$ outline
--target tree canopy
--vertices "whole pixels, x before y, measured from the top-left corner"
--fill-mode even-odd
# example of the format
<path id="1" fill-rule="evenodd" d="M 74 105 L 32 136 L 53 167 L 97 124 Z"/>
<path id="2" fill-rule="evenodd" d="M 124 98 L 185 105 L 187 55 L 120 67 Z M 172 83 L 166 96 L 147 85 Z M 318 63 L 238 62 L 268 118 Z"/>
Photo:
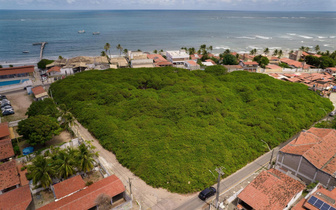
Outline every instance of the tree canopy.
<path id="1" fill-rule="evenodd" d="M 258 55 L 259 56 L 255 56 L 253 59 L 253 61 L 254 61 L 258 62 L 259 66 L 262 66 L 260 67 L 264 68 L 269 64 L 269 60 L 268 58 L 264 56 Z"/>
<path id="2" fill-rule="evenodd" d="M 46 69 L 46 65 L 50 64 L 55 61 L 53 60 L 44 59 L 40 60 L 37 64 L 38 68 L 41 69 Z"/>
<path id="3" fill-rule="evenodd" d="M 54 102 L 51 98 L 46 98 L 46 99 L 39 101 L 35 101 L 31 104 L 26 113 L 27 116 L 30 117 L 38 115 L 47 115 L 56 118 L 59 116 L 59 112 Z"/>
<path id="4" fill-rule="evenodd" d="M 35 115 L 37 116 L 30 117 L 26 119 L 19 122 L 18 126 L 18 130 L 17 130 L 20 135 L 23 135 L 23 138 L 27 140 L 29 144 L 33 146 L 38 145 L 42 145 L 46 143 L 44 142 L 51 140 L 51 139 L 54 135 L 58 135 L 61 130 L 59 125 L 55 119 L 51 117 L 43 115 Z"/>
<path id="5" fill-rule="evenodd" d="M 224 54 L 223 57 L 223 64 L 226 65 L 237 65 L 238 63 L 236 56 L 235 56 L 231 54 Z"/>
<path id="6" fill-rule="evenodd" d="M 55 101 L 59 104 L 65 103 L 80 123 L 86 127 L 100 142 L 103 147 L 113 152 L 121 164 L 128 168 L 147 183 L 155 187 L 162 187 L 174 192 L 185 193 L 193 192 L 203 189 L 207 186 L 214 184 L 215 180 L 209 170 L 214 170 L 218 166 L 224 166 L 226 177 L 268 151 L 261 140 L 266 141 L 272 148 L 285 141 L 302 129 L 307 128 L 326 114 L 323 110 L 331 111 L 333 106 L 329 99 L 322 98 L 302 84 L 293 83 L 277 80 L 267 75 L 242 71 L 216 75 L 208 71 L 192 71 L 169 67 L 163 68 L 121 69 L 98 71 L 86 71 L 56 82 L 50 85 Z"/>

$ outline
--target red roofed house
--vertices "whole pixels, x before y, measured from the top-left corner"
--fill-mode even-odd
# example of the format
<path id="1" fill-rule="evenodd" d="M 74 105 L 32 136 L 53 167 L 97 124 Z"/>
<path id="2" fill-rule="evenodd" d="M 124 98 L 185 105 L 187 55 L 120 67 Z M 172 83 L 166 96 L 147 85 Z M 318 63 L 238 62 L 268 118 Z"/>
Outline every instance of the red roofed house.
<path id="1" fill-rule="evenodd" d="M 258 72 L 258 67 L 259 69 L 258 63 L 254 61 L 250 61 L 244 62 L 245 61 L 240 61 L 239 64 L 240 65 L 244 68 L 244 70 L 251 72 Z"/>
<path id="2" fill-rule="evenodd" d="M 242 71 L 245 69 L 240 65 L 224 65 L 224 66 L 227 70 L 229 72 L 238 71 Z"/>
<path id="3" fill-rule="evenodd" d="M 189 70 L 191 71 L 194 70 L 198 70 L 200 69 L 200 65 L 195 62 L 196 61 L 190 60 L 186 60 L 188 61 L 184 61 L 184 67 Z"/>
<path id="4" fill-rule="evenodd" d="M 271 64 L 270 64 L 266 66 L 265 71 L 266 73 L 277 72 L 282 72 L 283 68 L 277 65 Z"/>
<path id="5" fill-rule="evenodd" d="M 59 66 L 53 66 L 53 67 L 49 69 L 46 73 L 50 76 L 61 75 L 61 67 Z"/>
<path id="6" fill-rule="evenodd" d="M 293 60 L 286 58 L 281 58 L 280 61 L 282 63 L 284 63 L 288 65 L 293 68 L 299 68 L 306 69 L 310 69 L 311 65 L 308 65 L 304 63 L 306 62 L 301 62 Z"/>
<path id="7" fill-rule="evenodd" d="M 42 99 L 47 98 L 49 97 L 47 93 L 43 87 L 42 86 L 39 86 L 32 88 L 32 91 L 35 97 L 35 100 L 39 101 L 40 100 L 44 100 Z"/>
<path id="8" fill-rule="evenodd" d="M 281 149 L 277 155 L 276 166 L 281 170 L 289 172 L 298 177 L 308 184 L 317 181 L 327 187 L 336 185 L 336 177 L 335 179 L 336 171 L 336 130 L 330 129 L 315 128 L 313 127 L 306 131 L 302 131 L 299 136 Z"/>
<path id="9" fill-rule="evenodd" d="M 56 199 L 60 199 L 63 197 L 80 190 L 84 188 L 85 187 L 85 183 L 81 176 L 79 175 L 78 175 L 63 181 L 52 186 Z"/>
<path id="10" fill-rule="evenodd" d="M 332 190 L 325 189 L 322 185 L 318 184 L 311 192 L 297 203 L 292 209 L 293 210 L 312 210 L 325 209 L 332 210 L 336 209 L 336 187 Z M 317 206 L 321 206 L 318 209 Z"/>
<path id="11" fill-rule="evenodd" d="M 0 208 L 6 210 L 20 210 L 33 209 L 33 205 L 32 198 L 29 186 L 30 185 L 26 185 L 26 186 L 15 189 L 0 195 Z"/>
<path id="12" fill-rule="evenodd" d="M 82 184 L 79 180 L 79 178 L 75 177 L 71 178 L 71 180 L 64 184 L 59 183 L 55 190 L 56 195 L 60 196 L 61 198 L 40 208 L 41 210 L 60 209 L 88 209 L 92 208 L 96 206 L 96 200 L 98 196 L 104 194 L 110 197 L 112 202 L 124 198 L 125 194 L 125 187 L 121 181 L 116 175 L 112 175 L 94 183 L 91 185 L 78 190 Z M 70 186 L 65 185 L 71 183 L 75 183 L 76 187 Z M 62 196 L 68 193 L 69 193 L 67 196 Z M 70 193 L 73 189 L 75 192 Z M 60 188 L 65 188 L 63 190 Z"/>
<path id="13" fill-rule="evenodd" d="M 5 139 L 6 139 L 10 138 L 10 134 L 8 124 L 7 122 L 3 123 L 0 123 L 0 140 Z"/>
<path id="14" fill-rule="evenodd" d="M 28 66 L 13 67 L 5 68 L 0 68 L 0 80 L 12 78 L 22 77 L 26 77 L 33 76 L 34 68 L 34 66 L 32 65 Z"/>
<path id="15" fill-rule="evenodd" d="M 20 185 L 20 180 L 17 169 L 15 160 L 11 160 L 13 161 L 10 161 L 0 164 L 0 195 L 6 192 L 14 189 L 19 187 Z"/>
<path id="16" fill-rule="evenodd" d="M 275 169 L 271 169 L 261 172 L 238 196 L 238 206 L 241 206 L 245 209 L 268 210 L 272 210 L 289 209 L 301 195 L 305 185 L 299 181 L 294 179 L 283 173 Z"/>
<path id="17" fill-rule="evenodd" d="M 154 63 L 156 67 L 172 66 L 173 66 L 173 64 L 165 59 L 162 55 L 158 54 L 148 54 L 147 57 L 149 59 L 153 59 Z"/>
<path id="18" fill-rule="evenodd" d="M 336 72 L 336 67 L 328 67 L 327 69 L 326 67 L 326 72 L 327 72 L 332 75 L 334 76 Z"/>
<path id="19" fill-rule="evenodd" d="M 10 158 L 15 156 L 15 155 L 12 145 L 11 139 L 3 139 L 1 140 L 0 141 L 0 161 L 6 161 Z"/>

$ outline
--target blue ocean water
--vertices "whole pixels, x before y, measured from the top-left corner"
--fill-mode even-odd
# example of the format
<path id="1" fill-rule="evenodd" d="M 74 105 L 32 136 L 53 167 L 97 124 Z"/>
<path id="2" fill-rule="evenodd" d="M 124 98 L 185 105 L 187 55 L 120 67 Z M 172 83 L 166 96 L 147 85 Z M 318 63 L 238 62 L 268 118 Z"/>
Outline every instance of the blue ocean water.
<path id="1" fill-rule="evenodd" d="M 83 55 L 92 56 L 98 56 L 107 41 L 111 44 L 111 54 L 119 54 L 119 51 L 114 47 L 120 44 L 129 50 L 135 50 L 139 49 L 150 52 L 156 49 L 170 50 L 179 49 L 184 46 L 197 48 L 202 44 L 212 45 L 215 53 L 223 52 L 226 48 L 240 52 L 247 52 L 254 48 L 261 50 L 266 47 L 273 49 L 277 48 L 285 50 L 296 49 L 303 45 L 312 47 L 318 44 L 322 50 L 336 51 L 336 12 L 260 12 L 226 11 L 159 11 L 155 10 L 127 11 L 20 11 L 0 10 L 0 64 L 22 64 L 35 62 L 39 60 L 40 46 L 32 46 L 32 43 L 45 41 L 47 44 L 44 53 L 45 58 L 55 58 L 59 56 L 68 57 Z M 84 30 L 87 32 L 79 35 L 78 30 Z M 100 32 L 100 35 L 92 35 L 92 32 Z M 21 53 L 28 50 L 30 53 Z"/>

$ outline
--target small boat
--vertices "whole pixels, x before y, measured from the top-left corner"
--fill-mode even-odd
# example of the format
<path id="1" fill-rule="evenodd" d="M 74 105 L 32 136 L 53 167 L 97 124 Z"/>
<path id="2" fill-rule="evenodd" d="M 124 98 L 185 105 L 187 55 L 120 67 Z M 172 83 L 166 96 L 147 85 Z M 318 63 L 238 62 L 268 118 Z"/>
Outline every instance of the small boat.
<path id="1" fill-rule="evenodd" d="M 99 35 L 101 33 L 99 32 L 94 32 L 91 34 L 95 35 Z"/>
<path id="2" fill-rule="evenodd" d="M 21 53 L 29 53 L 29 51 L 24 51 Z"/>
<path id="3" fill-rule="evenodd" d="M 85 30 L 79 30 L 78 33 L 85 33 Z"/>

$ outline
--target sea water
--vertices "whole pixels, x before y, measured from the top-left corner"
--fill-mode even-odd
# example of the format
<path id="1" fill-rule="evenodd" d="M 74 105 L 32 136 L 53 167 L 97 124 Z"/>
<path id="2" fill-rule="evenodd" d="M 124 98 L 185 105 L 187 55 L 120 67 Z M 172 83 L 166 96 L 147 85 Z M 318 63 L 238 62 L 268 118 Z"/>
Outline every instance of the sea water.
<path id="1" fill-rule="evenodd" d="M 198 48 L 201 44 L 212 45 L 214 53 L 220 53 L 227 49 L 239 52 L 248 52 L 255 47 L 260 52 L 267 47 L 271 50 L 280 49 L 286 51 L 304 46 L 312 48 L 318 44 L 322 50 L 336 51 L 336 12 L 256 12 L 234 11 L 172 11 L 168 10 L 114 11 L 22 11 L 0 10 L 0 65 L 36 63 L 39 59 L 40 47 L 31 45 L 37 42 L 48 42 L 44 51 L 44 58 L 54 59 L 60 56 L 66 57 L 81 56 L 98 56 L 104 50 L 104 46 L 107 42 L 111 44 L 111 54 L 119 54 L 119 50 L 115 48 L 119 44 L 125 49 L 146 51 L 151 52 L 155 50 L 177 50 L 183 47 L 193 47 Z M 100 32 L 100 35 L 93 35 L 92 32 Z M 77 33 L 83 29 L 87 33 Z M 23 51 L 30 51 L 24 54 Z"/>

